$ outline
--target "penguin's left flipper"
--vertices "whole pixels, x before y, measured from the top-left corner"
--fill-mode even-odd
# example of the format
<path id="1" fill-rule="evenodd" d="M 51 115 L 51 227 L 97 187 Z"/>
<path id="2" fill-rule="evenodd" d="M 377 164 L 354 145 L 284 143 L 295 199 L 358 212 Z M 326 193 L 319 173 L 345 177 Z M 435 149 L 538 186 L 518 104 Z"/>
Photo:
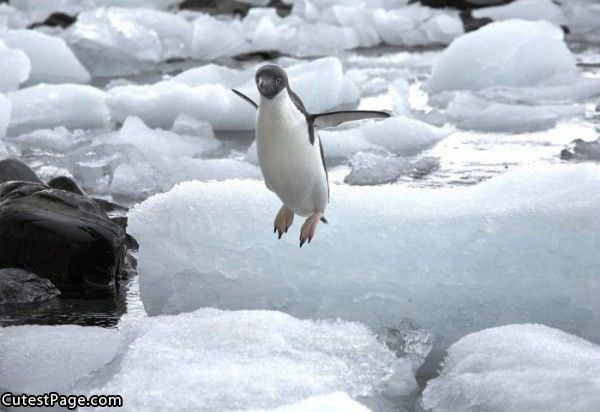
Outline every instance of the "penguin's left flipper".
<path id="1" fill-rule="evenodd" d="M 382 111 L 360 110 L 355 111 L 341 111 L 327 112 L 309 115 L 313 125 L 319 128 L 324 128 L 333 127 L 346 122 L 367 119 L 381 119 L 390 117 L 389 113 Z"/>
<path id="2" fill-rule="evenodd" d="M 254 107 L 255 109 L 258 108 L 258 104 L 252 100 L 252 99 L 241 92 L 235 89 L 231 89 L 234 93 L 246 101 Z"/>

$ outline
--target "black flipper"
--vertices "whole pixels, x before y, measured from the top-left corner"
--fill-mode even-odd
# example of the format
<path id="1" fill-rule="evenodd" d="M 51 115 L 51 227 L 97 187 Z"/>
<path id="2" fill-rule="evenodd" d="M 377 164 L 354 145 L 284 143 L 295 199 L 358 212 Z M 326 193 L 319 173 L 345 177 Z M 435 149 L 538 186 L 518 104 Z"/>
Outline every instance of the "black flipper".
<path id="1" fill-rule="evenodd" d="M 256 109 L 258 108 L 258 104 L 256 103 L 249 97 L 239 91 L 235 89 L 231 89 L 233 92 L 246 101 L 250 104 Z"/>
<path id="2" fill-rule="evenodd" d="M 389 113 L 381 111 L 361 110 L 355 111 L 335 111 L 309 115 L 314 126 L 326 128 L 329 127 L 333 127 L 345 122 L 365 119 L 378 118 L 386 118 L 391 117 Z"/>

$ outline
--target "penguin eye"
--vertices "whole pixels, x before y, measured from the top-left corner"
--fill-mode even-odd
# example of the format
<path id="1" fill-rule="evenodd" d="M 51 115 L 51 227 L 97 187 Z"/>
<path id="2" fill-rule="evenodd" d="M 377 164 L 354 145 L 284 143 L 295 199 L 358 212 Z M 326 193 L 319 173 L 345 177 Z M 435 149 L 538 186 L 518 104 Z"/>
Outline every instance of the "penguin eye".
<path id="1" fill-rule="evenodd" d="M 281 77 L 277 77 L 275 80 L 276 85 L 280 85 L 282 81 L 282 78 Z"/>

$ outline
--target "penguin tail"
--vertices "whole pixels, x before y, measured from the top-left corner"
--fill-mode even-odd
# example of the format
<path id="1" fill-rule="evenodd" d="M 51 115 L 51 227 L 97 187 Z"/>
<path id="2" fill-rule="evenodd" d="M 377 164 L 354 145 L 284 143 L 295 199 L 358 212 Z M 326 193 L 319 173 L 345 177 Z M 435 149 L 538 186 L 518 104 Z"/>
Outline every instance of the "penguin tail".
<path id="1" fill-rule="evenodd" d="M 324 217 L 321 217 L 320 221 L 326 224 L 327 224 L 329 223 L 327 219 L 323 216 Z"/>

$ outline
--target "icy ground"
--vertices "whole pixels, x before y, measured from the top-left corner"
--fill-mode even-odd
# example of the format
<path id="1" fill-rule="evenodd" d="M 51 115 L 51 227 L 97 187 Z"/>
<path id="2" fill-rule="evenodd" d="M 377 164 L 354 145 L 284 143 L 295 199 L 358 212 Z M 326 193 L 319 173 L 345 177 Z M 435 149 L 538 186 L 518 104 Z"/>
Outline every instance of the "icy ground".
<path id="1" fill-rule="evenodd" d="M 473 15 L 499 21 L 465 35 L 458 12 L 429 8 L 401 0 L 378 0 L 357 8 L 359 1 L 295 1 L 291 15 L 282 18 L 271 9 L 254 8 L 244 19 L 174 9 L 175 0 L 62 0 L 49 7 L 27 0 L 13 0 L 0 6 L 0 159 L 13 156 L 29 164 L 44 181 L 63 175 L 72 176 L 87 193 L 131 206 L 129 232 L 139 240 L 139 276 L 131 280 L 124 304 L 115 297 L 106 305 L 65 299 L 23 309 L 30 323 L 62 324 L 13 326 L 0 329 L 0 391 L 28 392 L 119 393 L 125 397 L 125 410 L 290 411 L 565 411 L 594 411 L 600 400 L 600 280 L 598 273 L 600 166 L 600 7 L 593 1 L 518 0 L 507 6 L 480 9 Z M 252 132 L 254 109 L 229 90 L 235 87 L 258 100 L 252 77 L 265 56 L 234 57 L 259 51 L 288 70 L 291 84 L 311 112 L 349 108 L 388 110 L 393 117 L 320 130 L 331 183 L 331 204 L 313 242 L 298 250 L 299 217 L 281 241 L 272 234 L 272 221 L 280 203 L 262 184 Z M 43 21 L 54 11 L 80 15 L 72 27 L 27 29 L 29 23 Z M 0 321 L 6 324 L 24 323 L 7 318 L 0 307 Z M 112 329 L 63 323 L 110 325 Z M 558 25 L 570 27 L 567 37 Z"/>

